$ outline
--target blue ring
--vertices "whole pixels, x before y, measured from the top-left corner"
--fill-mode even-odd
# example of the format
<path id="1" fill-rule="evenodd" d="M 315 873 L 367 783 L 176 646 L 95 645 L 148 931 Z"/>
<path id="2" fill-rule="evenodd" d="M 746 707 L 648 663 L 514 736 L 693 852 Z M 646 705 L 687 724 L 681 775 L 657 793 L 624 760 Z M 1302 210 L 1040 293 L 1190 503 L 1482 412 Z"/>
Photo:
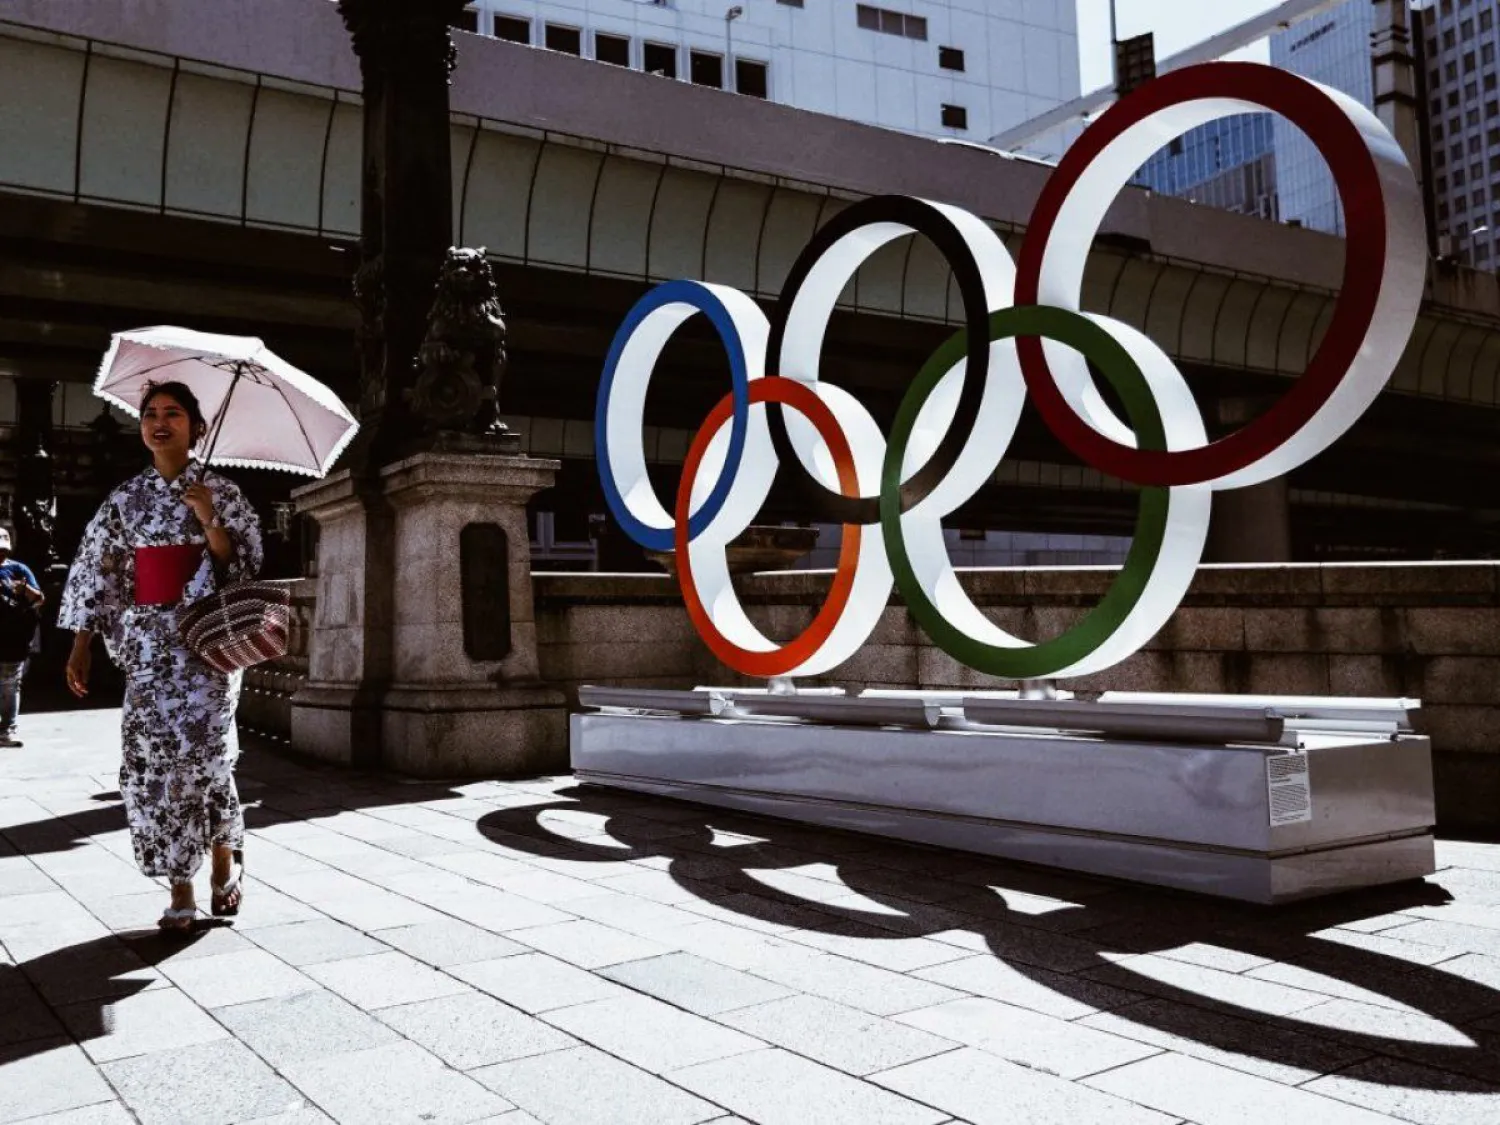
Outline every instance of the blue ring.
<path id="1" fill-rule="evenodd" d="M 696 538 L 719 513 L 727 499 L 742 460 L 749 424 L 749 377 L 742 341 L 728 309 L 709 289 L 697 282 L 680 280 L 663 283 L 641 298 L 626 316 L 610 345 L 596 399 L 595 426 L 596 461 L 605 498 L 616 521 L 631 539 L 647 550 L 674 551 L 674 527 L 653 528 L 631 514 L 618 488 L 611 466 L 607 436 L 610 396 L 619 360 L 631 336 L 644 320 L 657 310 L 672 305 L 687 305 L 704 314 L 713 325 L 725 347 L 730 366 L 733 406 L 729 452 L 714 487 L 700 509 L 689 517 L 689 540 Z"/>

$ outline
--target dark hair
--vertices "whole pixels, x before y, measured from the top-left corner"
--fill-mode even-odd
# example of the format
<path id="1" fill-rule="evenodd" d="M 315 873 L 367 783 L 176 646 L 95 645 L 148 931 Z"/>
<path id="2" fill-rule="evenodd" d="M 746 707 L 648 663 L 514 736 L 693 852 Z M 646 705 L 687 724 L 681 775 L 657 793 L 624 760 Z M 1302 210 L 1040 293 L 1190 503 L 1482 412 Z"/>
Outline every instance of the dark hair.
<path id="1" fill-rule="evenodd" d="M 207 423 L 195 394 L 187 385 L 176 381 L 158 382 L 151 381 L 146 383 L 146 388 L 140 403 L 140 408 L 142 415 L 154 398 L 164 394 L 173 398 L 188 414 L 195 444 L 207 431 Z"/>

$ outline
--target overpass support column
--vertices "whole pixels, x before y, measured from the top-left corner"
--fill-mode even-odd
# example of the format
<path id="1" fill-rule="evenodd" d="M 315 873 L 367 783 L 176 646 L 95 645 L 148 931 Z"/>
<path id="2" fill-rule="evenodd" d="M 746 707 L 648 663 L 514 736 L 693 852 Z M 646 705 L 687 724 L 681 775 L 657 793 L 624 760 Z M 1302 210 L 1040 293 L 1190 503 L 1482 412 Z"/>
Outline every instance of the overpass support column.
<path id="1" fill-rule="evenodd" d="M 1263 484 L 1241 489 L 1218 491 L 1213 494 L 1212 517 L 1203 561 L 1215 563 L 1271 563 L 1291 561 L 1290 492 L 1287 477 L 1280 477 Z M 1213 408 L 1214 429 L 1219 433 L 1240 428 L 1265 411 L 1274 400 L 1253 396 L 1237 397 L 1227 396 L 1217 400 Z"/>
<path id="2" fill-rule="evenodd" d="M 1259 485 L 1237 490 L 1216 492 L 1213 498 L 1212 519 L 1204 561 L 1215 563 L 1267 563 L 1288 562 L 1292 559 L 1289 488 L 1285 477 Z"/>
<path id="3" fill-rule="evenodd" d="M 27 563 L 45 581 L 44 573 L 58 564 L 54 539 L 56 510 L 52 449 L 53 402 L 58 384 L 53 380 L 17 378 L 17 482 L 14 517 L 16 535 L 15 556 Z"/>

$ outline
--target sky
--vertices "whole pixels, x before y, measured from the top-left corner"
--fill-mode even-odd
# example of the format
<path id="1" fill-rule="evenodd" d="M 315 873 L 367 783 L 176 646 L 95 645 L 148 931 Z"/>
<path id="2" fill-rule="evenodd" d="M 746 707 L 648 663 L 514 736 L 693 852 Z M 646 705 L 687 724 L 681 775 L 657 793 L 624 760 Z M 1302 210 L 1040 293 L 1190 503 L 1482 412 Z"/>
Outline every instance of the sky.
<path id="1" fill-rule="evenodd" d="M 1119 35 L 1123 39 L 1147 32 L 1154 32 L 1156 57 L 1162 59 L 1195 44 L 1252 16 L 1278 6 L 1276 0 L 1115 0 Z M 1076 0 L 1081 62 L 1081 84 L 1084 93 L 1108 84 L 1111 80 L 1110 53 L 1110 0 Z M 1229 57 L 1268 61 L 1268 48 L 1264 41 L 1248 50 Z"/>

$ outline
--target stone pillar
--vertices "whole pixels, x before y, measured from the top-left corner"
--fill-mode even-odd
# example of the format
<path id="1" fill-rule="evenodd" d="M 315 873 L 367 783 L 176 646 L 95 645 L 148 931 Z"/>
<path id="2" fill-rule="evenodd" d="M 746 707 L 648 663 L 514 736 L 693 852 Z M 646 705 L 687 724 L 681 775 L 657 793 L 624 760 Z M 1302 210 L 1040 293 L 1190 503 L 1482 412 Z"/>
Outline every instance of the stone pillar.
<path id="1" fill-rule="evenodd" d="M 393 517 L 388 502 L 364 474 L 347 468 L 292 493 L 299 513 L 312 516 L 319 528 L 316 596 L 307 681 L 292 700 L 292 742 L 297 749 L 321 759 L 370 769 L 382 764 L 381 705 L 392 676 Z"/>
<path id="2" fill-rule="evenodd" d="M 540 683 L 525 504 L 533 494 L 552 485 L 560 463 L 532 458 L 424 452 L 380 470 L 380 494 L 390 522 L 378 533 L 367 521 L 374 504 L 355 496 L 348 473 L 298 491 L 298 507 L 318 520 L 321 530 L 315 636 L 307 686 L 293 699 L 292 741 L 300 749 L 334 761 L 370 762 L 369 746 L 379 746 L 379 764 L 417 777 L 447 777 L 533 774 L 567 769 L 566 715 L 563 694 Z M 374 533 L 396 544 L 389 602 L 370 616 L 372 580 L 354 563 Z M 359 678 L 374 645 L 393 655 L 380 684 Z"/>

